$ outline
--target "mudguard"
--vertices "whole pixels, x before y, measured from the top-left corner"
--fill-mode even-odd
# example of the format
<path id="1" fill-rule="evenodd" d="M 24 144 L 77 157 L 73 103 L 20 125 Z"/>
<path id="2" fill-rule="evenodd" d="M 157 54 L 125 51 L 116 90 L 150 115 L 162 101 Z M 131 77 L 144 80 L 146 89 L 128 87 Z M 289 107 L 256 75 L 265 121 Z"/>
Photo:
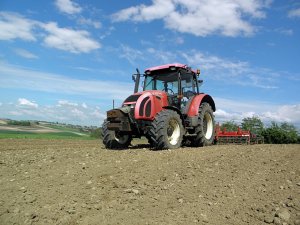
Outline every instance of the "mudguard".
<path id="1" fill-rule="evenodd" d="M 215 104 L 213 99 L 210 95 L 204 94 L 203 93 L 195 96 L 193 98 L 188 106 L 187 111 L 187 116 L 189 117 L 193 117 L 198 115 L 198 111 L 200 106 L 203 102 L 206 102 L 210 104 L 212 108 L 213 111 L 217 110 L 216 109 Z"/>
<path id="2" fill-rule="evenodd" d="M 141 93 L 141 95 L 138 99 L 135 106 L 134 115 L 135 119 L 140 120 L 138 119 L 145 120 L 153 120 L 158 112 L 160 112 L 163 108 L 164 107 L 168 105 L 167 96 L 166 92 L 160 91 L 146 91 Z"/>

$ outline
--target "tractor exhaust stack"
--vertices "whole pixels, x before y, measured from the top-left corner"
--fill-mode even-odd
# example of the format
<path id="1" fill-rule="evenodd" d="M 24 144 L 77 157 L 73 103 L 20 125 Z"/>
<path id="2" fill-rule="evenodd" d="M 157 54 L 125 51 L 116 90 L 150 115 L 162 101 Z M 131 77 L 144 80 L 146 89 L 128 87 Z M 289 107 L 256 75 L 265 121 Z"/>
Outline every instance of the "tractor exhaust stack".
<path id="1" fill-rule="evenodd" d="M 135 84 L 134 93 L 137 93 L 139 88 L 140 76 L 141 76 L 138 68 L 136 69 L 137 73 L 136 75 L 137 75 L 135 80 Z"/>

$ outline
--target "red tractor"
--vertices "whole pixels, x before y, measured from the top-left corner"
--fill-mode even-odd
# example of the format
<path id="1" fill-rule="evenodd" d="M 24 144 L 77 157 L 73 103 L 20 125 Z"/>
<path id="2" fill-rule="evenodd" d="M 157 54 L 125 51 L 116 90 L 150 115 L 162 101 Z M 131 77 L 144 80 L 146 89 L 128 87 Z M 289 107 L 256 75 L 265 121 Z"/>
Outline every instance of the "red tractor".
<path id="1" fill-rule="evenodd" d="M 199 92 L 199 86 L 203 81 L 198 79 L 201 70 L 196 71 L 182 64 L 168 64 L 147 69 L 144 74 L 140 74 L 137 69 L 137 74 L 133 75 L 135 86 L 134 94 L 125 99 L 121 107 L 117 109 L 113 109 L 107 112 L 107 118 L 103 124 L 103 142 L 106 148 L 111 149 L 123 149 L 129 146 L 133 138 L 140 138 L 144 136 L 148 139 L 149 143 L 153 149 L 172 149 L 180 147 L 184 143 L 188 143 L 192 146 L 205 146 L 210 145 L 214 142 L 215 134 L 215 123 L 213 113 L 216 109 L 213 98 L 209 95 Z M 141 75 L 144 76 L 143 91 L 138 93 L 139 84 Z"/>

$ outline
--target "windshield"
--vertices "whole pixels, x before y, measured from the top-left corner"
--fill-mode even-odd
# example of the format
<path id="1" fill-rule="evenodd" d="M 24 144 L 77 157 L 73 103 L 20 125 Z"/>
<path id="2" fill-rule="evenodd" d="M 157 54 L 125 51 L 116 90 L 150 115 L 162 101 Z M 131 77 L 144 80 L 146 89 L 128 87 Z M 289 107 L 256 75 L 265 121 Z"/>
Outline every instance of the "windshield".
<path id="1" fill-rule="evenodd" d="M 146 76 L 144 90 L 159 90 L 164 91 L 168 93 L 173 95 L 178 94 L 178 77 L 173 74 L 164 74 L 162 75 Z M 174 79 L 175 77 L 175 81 Z"/>
<path id="2" fill-rule="evenodd" d="M 144 90 L 159 90 L 164 91 L 171 94 L 178 94 L 178 76 L 175 75 L 177 74 L 171 73 L 169 74 L 161 74 L 157 75 L 147 76 L 145 78 Z M 189 74 L 181 74 L 181 85 L 183 94 L 187 93 L 192 94 L 192 93 L 196 93 L 196 80 Z"/>

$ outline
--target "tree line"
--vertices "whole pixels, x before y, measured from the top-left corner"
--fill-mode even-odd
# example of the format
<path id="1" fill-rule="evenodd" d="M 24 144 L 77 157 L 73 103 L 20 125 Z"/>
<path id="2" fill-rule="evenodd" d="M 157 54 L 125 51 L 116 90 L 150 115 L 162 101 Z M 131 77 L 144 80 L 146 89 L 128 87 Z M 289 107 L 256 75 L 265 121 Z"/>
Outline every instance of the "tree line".
<path id="1" fill-rule="evenodd" d="M 300 143 L 300 137 L 298 132 L 296 128 L 293 124 L 287 123 L 288 122 L 277 123 L 273 121 L 270 125 L 266 126 L 263 123 L 260 118 L 253 116 L 255 117 L 248 117 L 243 119 L 240 128 L 243 130 L 250 130 L 251 133 L 255 134 L 264 138 L 264 142 L 270 144 L 287 144 Z M 228 131 L 237 131 L 239 125 L 235 122 L 233 120 L 222 123 L 221 127 L 222 131 L 224 128 Z"/>
<path id="2" fill-rule="evenodd" d="M 6 124 L 11 125 L 26 126 L 31 126 L 31 125 L 30 121 L 20 121 L 14 120 L 10 120 L 6 122 L 8 123 Z"/>

